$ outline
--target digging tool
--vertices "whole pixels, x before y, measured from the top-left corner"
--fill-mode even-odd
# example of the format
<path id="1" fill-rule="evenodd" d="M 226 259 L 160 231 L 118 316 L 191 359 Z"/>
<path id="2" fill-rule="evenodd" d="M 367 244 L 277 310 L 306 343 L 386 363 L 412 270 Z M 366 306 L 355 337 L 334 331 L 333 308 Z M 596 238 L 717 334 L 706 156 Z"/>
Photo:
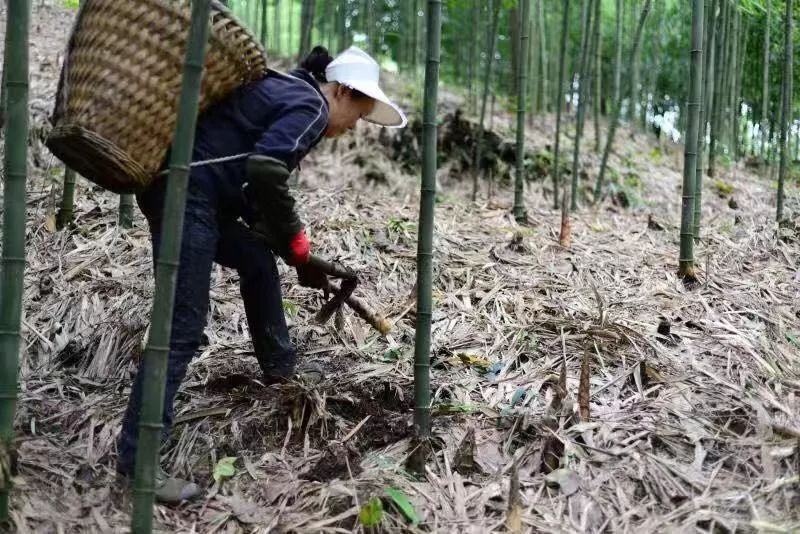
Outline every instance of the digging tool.
<path id="1" fill-rule="evenodd" d="M 357 315 L 383 335 L 387 335 L 391 328 L 390 322 L 375 311 L 364 301 L 352 295 L 358 283 L 357 273 L 337 262 L 329 261 L 312 254 L 309 260 L 309 264 L 315 267 L 330 277 L 343 280 L 339 286 L 330 280 L 326 280 L 326 287 L 322 288 L 326 294 L 332 294 L 315 316 L 315 322 L 322 324 L 326 323 L 331 317 L 343 304 L 347 304 Z M 252 233 L 264 242 L 266 246 L 272 250 L 277 250 L 272 237 L 261 229 L 257 230 L 251 229 Z"/>

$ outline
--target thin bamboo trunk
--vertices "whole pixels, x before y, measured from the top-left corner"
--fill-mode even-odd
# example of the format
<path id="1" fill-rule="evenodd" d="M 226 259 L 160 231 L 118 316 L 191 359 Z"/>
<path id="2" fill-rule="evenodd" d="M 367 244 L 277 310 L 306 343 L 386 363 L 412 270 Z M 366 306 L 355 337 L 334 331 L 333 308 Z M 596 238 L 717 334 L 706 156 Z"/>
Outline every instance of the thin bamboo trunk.
<path id="1" fill-rule="evenodd" d="M 162 239 L 156 265 L 156 282 L 149 338 L 143 357 L 142 371 L 145 375 L 142 396 L 143 401 L 139 418 L 138 437 L 133 494 L 132 532 L 136 534 L 152 532 L 153 508 L 156 472 L 158 468 L 167 362 L 170 342 L 176 280 L 182 239 L 186 194 L 195 130 L 206 43 L 209 31 L 210 0 L 193 0 L 177 120 L 171 155 L 165 202 Z"/>
<path id="2" fill-rule="evenodd" d="M 607 167 L 609 157 L 613 144 L 619 120 L 621 105 L 622 94 L 617 102 L 615 108 L 609 128 L 609 132 L 602 159 L 600 169 L 598 174 L 594 192 L 594 201 L 597 202 L 601 199 L 605 172 Z M 644 0 L 644 4 L 641 13 L 634 38 L 633 47 L 630 60 L 632 62 L 638 51 L 641 41 L 642 33 L 650 8 L 651 0 Z"/>
<path id="3" fill-rule="evenodd" d="M 299 58 L 303 58 L 308 54 L 311 49 L 311 43 L 315 9 L 315 0 L 303 0 L 301 7 L 300 36 L 300 43 L 298 55 Z"/>
<path id="4" fill-rule="evenodd" d="M 539 69 L 540 75 L 538 79 L 539 85 L 538 100 L 538 109 L 547 112 L 550 108 L 548 104 L 549 100 L 547 96 L 549 93 L 549 73 L 547 57 L 547 37 L 543 6 L 544 0 L 537 0 L 537 4 L 539 35 Z"/>
<path id="5" fill-rule="evenodd" d="M 641 51 L 643 47 L 640 45 L 637 49 L 636 55 L 632 56 L 631 61 L 632 76 L 628 114 L 628 119 L 630 126 L 631 137 L 635 136 L 636 130 L 636 120 L 640 104 L 641 94 Z"/>
<path id="6" fill-rule="evenodd" d="M 472 39 L 470 39 L 469 52 L 469 60 L 467 66 L 467 72 L 468 108 L 470 113 L 474 113 L 476 107 L 476 103 L 474 87 L 474 82 L 476 66 L 478 27 L 479 18 L 478 14 L 479 8 L 478 0 L 473 0 L 471 10 Z"/>
<path id="7" fill-rule="evenodd" d="M 476 201 L 478 188 L 478 180 L 480 173 L 479 167 L 482 161 L 482 149 L 484 133 L 484 128 L 488 97 L 490 90 L 490 83 L 495 49 L 497 29 L 499 18 L 500 0 L 493 6 L 494 0 L 488 0 L 488 9 L 491 14 L 491 22 L 488 29 L 487 39 L 489 46 L 489 52 L 487 56 L 483 82 L 483 90 L 478 131 L 472 165 L 473 177 L 473 182 L 472 201 Z"/>
<path id="8" fill-rule="evenodd" d="M 704 169 L 703 155 L 705 149 L 707 130 L 707 111 L 710 105 L 713 82 L 713 64 L 715 37 L 714 27 L 715 23 L 715 11 L 719 0 L 705 0 L 706 6 L 704 14 L 704 46 L 706 51 L 704 59 L 704 66 L 702 72 L 702 97 L 699 116 L 697 159 L 695 175 L 693 218 L 693 234 L 695 239 L 700 239 L 700 230 L 702 199 L 702 189 Z"/>
<path id="9" fill-rule="evenodd" d="M 769 116 L 769 71 L 770 53 L 769 55 L 770 41 L 771 11 L 771 1 L 766 1 L 766 23 L 764 27 L 764 38 L 762 60 L 762 97 L 760 138 L 761 136 L 760 156 L 768 165 L 768 161 L 765 157 L 765 153 L 766 143 L 768 138 L 766 134 Z"/>
<path id="10" fill-rule="evenodd" d="M 601 145 L 600 134 L 600 119 L 602 91 L 602 12 L 602 0 L 597 0 L 595 3 L 595 24 L 594 67 L 593 71 L 594 87 L 593 110 L 595 141 L 595 152 L 599 154 Z"/>
<path id="11" fill-rule="evenodd" d="M 134 209 L 134 194 L 121 194 L 119 197 L 119 202 L 118 225 L 122 228 L 128 229 L 132 227 L 133 223 Z"/>
<path id="12" fill-rule="evenodd" d="M 615 48 L 614 85 L 613 90 L 613 98 L 614 106 L 618 102 L 620 102 L 621 86 L 621 77 L 622 47 L 622 25 L 623 15 L 622 11 L 623 5 L 623 0 L 616 0 L 616 20 L 615 33 L 616 37 Z"/>
<path id="13" fill-rule="evenodd" d="M 559 204 L 560 167 L 559 162 L 560 140 L 561 112 L 563 105 L 564 69 L 566 51 L 568 39 L 569 17 L 569 4 L 570 0 L 563 0 L 563 12 L 561 41 L 559 55 L 559 62 L 557 88 L 556 109 L 556 128 L 554 148 L 552 177 L 553 183 L 553 209 L 559 209 Z"/>
<path id="14" fill-rule="evenodd" d="M 275 0 L 274 7 L 274 11 L 273 28 L 275 43 L 275 49 L 279 54 L 282 50 L 281 27 L 281 0 Z"/>
<path id="15" fill-rule="evenodd" d="M 267 30 L 268 24 L 267 18 L 268 0 L 261 0 L 261 11 L 260 34 L 260 41 L 265 50 L 268 46 L 267 39 Z"/>
<path id="16" fill-rule="evenodd" d="M 742 84 L 744 72 L 744 61 L 747 56 L 747 37 L 749 34 L 749 19 L 745 19 L 744 24 L 744 28 L 741 35 L 741 41 L 739 59 L 735 79 L 734 101 L 733 119 L 734 123 L 733 127 L 734 137 L 734 158 L 737 162 L 741 157 L 741 135 L 742 95 Z"/>
<path id="17" fill-rule="evenodd" d="M 570 197 L 570 210 L 575 211 L 577 207 L 577 196 L 580 150 L 580 145 L 583 132 L 583 122 L 585 111 L 586 92 L 588 65 L 588 50 L 591 39 L 589 35 L 592 27 L 591 20 L 594 4 L 597 0 L 586 0 L 582 12 L 582 34 L 578 76 L 579 83 L 578 88 L 578 96 L 576 130 L 573 145 L 573 152 Z M 566 202 L 562 202 L 562 207 L 566 210 Z"/>
<path id="18" fill-rule="evenodd" d="M 716 169 L 716 161 L 717 143 L 719 139 L 720 121 L 722 113 L 721 109 L 723 105 L 722 98 L 723 98 L 722 89 L 723 81 L 727 75 L 728 37 L 729 39 L 728 22 L 730 14 L 730 5 L 728 0 L 722 0 L 721 4 L 722 8 L 720 29 L 723 31 L 717 44 L 717 52 L 719 59 L 718 64 L 720 68 L 718 72 L 715 72 L 714 89 L 714 98 L 711 110 L 711 124 L 708 154 L 708 176 L 714 178 Z"/>
<path id="19" fill-rule="evenodd" d="M 415 399 L 414 426 L 418 437 L 427 439 L 430 435 L 430 347 L 432 304 L 432 287 L 434 211 L 436 188 L 437 150 L 437 125 L 436 120 L 440 57 L 442 0 L 428 0 L 427 23 L 427 53 L 423 118 L 423 164 L 420 203 L 417 261 L 417 317 L 416 321 L 414 377 Z"/>
<path id="20" fill-rule="evenodd" d="M 74 203 L 76 180 L 76 173 L 71 168 L 65 167 L 61 205 L 56 217 L 56 223 L 58 230 L 70 226 L 74 220 Z"/>
<path id="21" fill-rule="evenodd" d="M 343 51 L 347 46 L 347 12 L 346 7 L 347 5 L 346 0 L 340 0 L 337 6 L 338 12 L 337 12 L 339 28 L 338 43 L 338 51 Z"/>
<path id="22" fill-rule="evenodd" d="M 780 157 L 778 177 L 776 220 L 780 225 L 783 221 L 784 193 L 784 184 L 787 168 L 788 148 L 788 136 L 792 112 L 793 78 L 793 23 L 792 0 L 786 0 L 786 5 L 784 38 L 785 42 L 784 51 L 784 64 L 783 79 L 780 140 Z"/>
<path id="23" fill-rule="evenodd" d="M 525 142 L 525 109 L 527 101 L 527 59 L 529 32 L 528 20 L 530 11 L 530 0 L 521 0 L 521 7 L 519 15 L 518 66 L 517 91 L 516 163 L 516 170 L 513 212 L 515 219 L 518 223 L 524 222 L 527 218 L 524 201 L 525 168 L 524 164 Z"/>
<path id="24" fill-rule="evenodd" d="M 2 258 L 0 262 L 0 465 L 0 530 L 9 519 L 9 497 L 12 485 L 10 464 L 14 449 L 14 417 L 17 401 L 22 301 L 24 283 L 26 208 L 25 194 L 27 175 L 28 108 L 29 84 L 28 77 L 30 2 L 26 0 L 7 0 L 6 43 L 4 62 L 6 74 L 2 91 L 5 96 L 6 115 L 5 132 L 2 246 Z"/>
<path id="25" fill-rule="evenodd" d="M 685 279 L 690 280 L 695 277 L 693 251 L 694 242 L 693 223 L 694 191 L 696 177 L 698 136 L 700 117 L 700 110 L 702 103 L 702 73 L 703 63 L 702 59 L 703 33 L 703 0 L 693 0 L 692 30 L 690 64 L 690 82 L 689 99 L 687 105 L 687 134 L 685 139 L 680 236 L 679 266 L 678 275 Z"/>
<path id="26" fill-rule="evenodd" d="M 697 165 L 694 193 L 695 193 L 693 223 L 693 232 L 695 239 L 700 239 L 702 207 L 702 192 L 703 178 L 706 166 L 703 161 L 703 156 L 706 146 L 706 139 L 709 126 L 710 111 L 712 107 L 714 98 L 713 91 L 715 74 L 716 36 L 717 23 L 719 18 L 716 14 L 721 0 L 706 0 L 711 2 L 709 6 L 708 16 L 705 24 L 707 33 L 706 44 L 705 65 L 703 71 L 703 103 L 701 107 Z"/>

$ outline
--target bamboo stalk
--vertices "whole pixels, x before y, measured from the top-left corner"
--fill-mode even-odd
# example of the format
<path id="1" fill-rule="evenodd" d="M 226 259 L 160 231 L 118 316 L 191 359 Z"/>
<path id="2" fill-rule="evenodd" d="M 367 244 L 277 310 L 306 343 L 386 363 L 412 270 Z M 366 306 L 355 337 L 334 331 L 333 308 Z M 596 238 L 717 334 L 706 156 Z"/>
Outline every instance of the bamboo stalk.
<path id="1" fill-rule="evenodd" d="M 590 40 L 590 33 L 593 29 L 591 22 L 593 11 L 593 0 L 588 0 L 583 4 L 582 15 L 582 34 L 578 76 L 579 82 L 575 140 L 573 144 L 573 152 L 572 171 L 570 191 L 570 210 L 574 212 L 577 208 L 577 196 L 580 150 L 580 144 L 583 133 L 586 94 L 586 87 L 588 75 L 588 51 Z M 564 216 L 562 213 L 562 221 Z"/>
<path id="2" fill-rule="evenodd" d="M 119 200 L 119 206 L 118 223 L 121 228 L 131 228 L 133 223 L 134 199 L 134 194 L 121 194 Z"/>
<path id="3" fill-rule="evenodd" d="M 149 339 L 144 354 L 141 372 L 145 373 L 142 396 L 143 401 L 139 421 L 139 432 L 135 468 L 132 533 L 148 533 L 152 531 L 155 478 L 158 467 L 167 362 L 170 341 L 176 282 L 182 238 L 186 195 L 206 45 L 209 29 L 210 0 L 195 0 L 192 4 L 191 24 L 187 44 L 176 128 L 172 148 L 164 211 L 163 234 L 156 266 L 156 283 Z"/>
<path id="4" fill-rule="evenodd" d="M 703 160 L 703 154 L 705 149 L 709 112 L 713 97 L 713 88 L 715 45 L 715 14 L 718 0 L 705 0 L 709 3 L 706 17 L 704 19 L 704 25 L 707 36 L 704 42 L 706 46 L 706 51 L 702 76 L 703 80 L 703 96 L 699 119 L 697 166 L 695 176 L 693 219 L 693 234 L 695 239 L 700 239 L 700 224 L 702 212 L 702 189 L 704 169 Z"/>
<path id="5" fill-rule="evenodd" d="M 61 205 L 56 217 L 57 227 L 60 229 L 68 226 L 74 221 L 74 202 L 76 179 L 76 173 L 71 168 L 65 167 Z"/>
<path id="6" fill-rule="evenodd" d="M 766 134 L 767 130 L 769 114 L 769 66 L 770 57 L 769 53 L 770 43 L 771 9 L 772 1 L 766 1 L 766 22 L 764 26 L 764 35 L 762 61 L 762 99 L 760 129 L 760 156 L 768 166 L 769 161 L 765 151 L 768 138 Z"/>
<path id="7" fill-rule="evenodd" d="M 530 8 L 530 0 L 521 0 L 521 8 L 519 30 L 518 54 L 517 105 L 516 150 L 516 169 L 513 214 L 518 223 L 525 221 L 526 217 L 524 202 L 524 188 L 525 176 L 524 159 L 525 137 L 525 109 L 527 98 L 527 64 L 529 29 L 528 19 Z"/>
<path id="8" fill-rule="evenodd" d="M 2 90 L 5 100 L 6 112 L 4 165 L 5 173 L 2 230 L 3 234 L 2 259 L 0 265 L 0 294 L 2 298 L 0 309 L 0 530 L 9 518 L 9 497 L 12 483 L 10 463 L 14 445 L 14 417 L 17 399 L 20 339 L 20 330 L 25 260 L 25 194 L 27 175 L 28 103 L 29 86 L 28 75 L 30 3 L 26 0 L 7 0 L 6 43 L 4 54 L 5 78 Z"/>
<path id="9" fill-rule="evenodd" d="M 268 46 L 266 34 L 267 32 L 267 0 L 261 0 L 261 10 L 260 33 L 260 41 L 265 50 Z"/>
<path id="10" fill-rule="evenodd" d="M 416 322 L 414 377 L 415 403 L 414 424 L 418 438 L 430 437 L 430 343 L 432 304 L 432 250 L 437 161 L 437 126 L 436 117 L 438 89 L 441 36 L 441 0 L 428 0 L 427 17 L 427 53 L 423 118 L 423 161 L 418 238 L 417 265 L 417 317 Z"/>
<path id="11" fill-rule="evenodd" d="M 568 38 L 569 16 L 569 0 L 563 0 L 563 7 L 562 30 L 559 57 L 558 76 L 556 90 L 556 127 L 553 160 L 552 181 L 553 179 L 553 209 L 559 209 L 559 193 L 560 171 L 559 159 L 560 141 L 561 118 L 563 103 L 564 67 Z"/>
<path id="12" fill-rule="evenodd" d="M 789 125 L 792 117 L 791 110 L 793 91 L 792 87 L 793 65 L 793 47 L 792 0 L 786 0 L 785 27 L 784 36 L 785 42 L 781 117 L 780 142 L 780 157 L 778 177 L 777 204 L 776 219 L 779 224 L 783 222 L 784 190 L 784 184 L 787 167 Z"/>
<path id="13" fill-rule="evenodd" d="M 678 275 L 685 279 L 694 278 L 694 268 L 693 247 L 694 241 L 693 224 L 694 190 L 696 177 L 698 136 L 700 110 L 702 98 L 702 83 L 703 10 L 703 0 L 693 0 L 692 33 L 691 50 L 689 99 L 687 105 L 688 116 L 687 133 L 685 141 L 680 238 L 679 267 Z"/>
<path id="14" fill-rule="evenodd" d="M 605 171 L 607 167 L 608 160 L 613 144 L 619 122 L 622 98 L 622 93 L 619 100 L 615 104 L 615 109 L 613 114 L 600 168 L 597 178 L 594 191 L 594 201 L 597 202 L 601 199 Z M 633 47 L 629 61 L 633 62 L 640 46 L 643 29 L 650 10 L 651 0 L 644 0 L 644 2 L 635 34 L 634 38 Z"/>
<path id="15" fill-rule="evenodd" d="M 500 0 L 493 6 L 493 0 L 488 0 L 488 9 L 492 16 L 488 38 L 489 44 L 489 53 L 487 57 L 487 64 L 484 74 L 482 99 L 478 131 L 472 165 L 473 173 L 473 183 L 472 200 L 475 201 L 477 197 L 478 186 L 479 168 L 482 158 L 482 152 L 485 120 L 491 75 L 495 49 L 497 29 L 499 17 Z"/>

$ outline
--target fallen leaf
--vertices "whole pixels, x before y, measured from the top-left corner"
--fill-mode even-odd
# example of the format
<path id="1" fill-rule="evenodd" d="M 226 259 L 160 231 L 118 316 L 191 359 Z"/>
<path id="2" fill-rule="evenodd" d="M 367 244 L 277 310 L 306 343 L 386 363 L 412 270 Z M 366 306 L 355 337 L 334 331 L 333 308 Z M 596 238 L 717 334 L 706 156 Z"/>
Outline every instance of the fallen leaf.
<path id="1" fill-rule="evenodd" d="M 549 473 L 545 478 L 549 486 L 558 486 L 565 496 L 569 496 L 577 492 L 580 486 L 578 475 L 573 471 L 565 468 L 561 468 Z"/>
<path id="2" fill-rule="evenodd" d="M 385 488 L 385 493 L 392 501 L 400 511 L 412 525 L 416 526 L 419 522 L 419 518 L 413 505 L 405 494 L 401 491 L 395 488 Z"/>

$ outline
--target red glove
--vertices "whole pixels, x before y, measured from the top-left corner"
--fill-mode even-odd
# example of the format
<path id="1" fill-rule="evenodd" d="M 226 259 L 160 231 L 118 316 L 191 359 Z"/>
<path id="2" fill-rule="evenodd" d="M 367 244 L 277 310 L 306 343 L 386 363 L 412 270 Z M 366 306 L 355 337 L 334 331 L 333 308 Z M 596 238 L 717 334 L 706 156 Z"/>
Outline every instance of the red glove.
<path id="1" fill-rule="evenodd" d="M 288 264 L 292 266 L 302 265 L 308 263 L 310 256 L 310 251 L 311 245 L 303 228 L 299 232 L 292 237 L 287 248 L 289 253 L 286 259 Z"/>

